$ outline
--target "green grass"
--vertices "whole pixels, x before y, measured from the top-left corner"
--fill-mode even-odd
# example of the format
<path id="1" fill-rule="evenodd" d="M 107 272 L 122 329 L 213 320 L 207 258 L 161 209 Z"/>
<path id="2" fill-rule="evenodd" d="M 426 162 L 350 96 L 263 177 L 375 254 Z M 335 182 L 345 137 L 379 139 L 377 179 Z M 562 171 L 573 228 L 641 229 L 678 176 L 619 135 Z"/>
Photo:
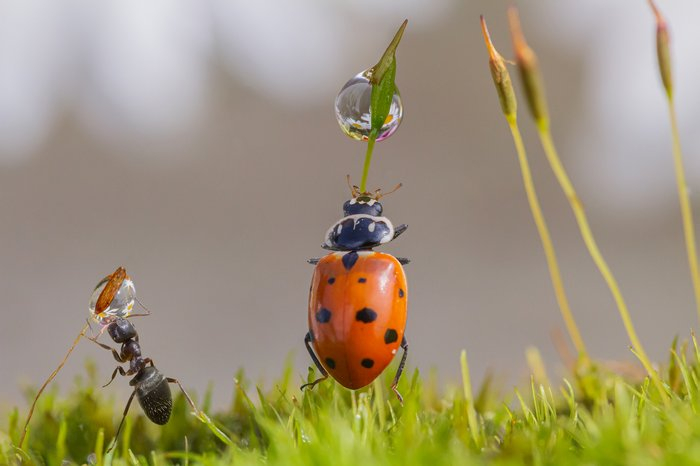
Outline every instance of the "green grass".
<path id="1" fill-rule="evenodd" d="M 439 389 L 433 377 L 423 378 L 417 371 L 407 374 L 399 386 L 406 400 L 402 407 L 388 390 L 391 370 L 365 390 L 352 392 L 329 380 L 302 394 L 298 388 L 302 378 L 290 367 L 274 385 L 265 389 L 251 386 L 237 373 L 232 405 L 222 412 L 210 413 L 207 395 L 199 406 L 210 414 L 215 424 L 231 439 L 229 444 L 216 437 L 209 427 L 192 415 L 182 396 L 177 396 L 171 421 L 162 427 L 151 424 L 134 404 L 120 442 L 111 454 L 105 454 L 123 409 L 97 381 L 95 367 L 88 365 L 87 377 L 80 378 L 67 396 L 61 398 L 54 387 L 40 399 L 24 451 L 16 448 L 25 408 L 11 412 L 0 428 L 0 463 L 12 464 L 21 459 L 24 464 L 134 464 L 339 465 L 390 465 L 531 464 L 535 465 L 618 464 L 700 464 L 700 370 L 698 349 L 691 338 L 690 344 L 673 345 L 669 361 L 662 370 L 663 385 L 671 400 L 666 408 L 656 388 L 646 379 L 635 383 L 598 366 L 590 366 L 577 375 L 545 385 L 533 382 L 527 386 L 505 391 L 493 388 L 489 381 L 472 395 L 468 377 L 464 377 L 464 387 Z"/>

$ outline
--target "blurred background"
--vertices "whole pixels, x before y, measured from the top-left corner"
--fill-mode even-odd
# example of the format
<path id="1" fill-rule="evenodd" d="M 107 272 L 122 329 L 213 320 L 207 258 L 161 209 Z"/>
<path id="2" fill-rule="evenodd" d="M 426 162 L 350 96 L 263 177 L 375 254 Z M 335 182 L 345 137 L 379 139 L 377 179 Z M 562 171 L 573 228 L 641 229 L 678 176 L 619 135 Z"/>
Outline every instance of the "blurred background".
<path id="1" fill-rule="evenodd" d="M 409 223 L 408 233 L 382 250 L 409 258 L 409 366 L 426 372 L 436 367 L 443 383 L 459 381 L 459 351 L 466 347 L 477 383 L 490 368 L 509 386 L 526 375 L 524 349 L 536 344 L 550 368 L 563 367 L 550 335 L 563 329 L 538 237 L 527 204 L 510 135 L 501 116 L 478 23 L 479 14 L 485 14 L 496 45 L 506 57 L 513 56 L 504 17 L 509 2 L 485 0 L 316 0 L 64 1 L 17 0 L 0 2 L 0 406 L 25 405 L 20 387 L 41 383 L 56 365 L 87 318 L 87 304 L 94 285 L 119 265 L 126 266 L 151 317 L 135 319 L 144 351 L 163 372 L 200 393 L 213 381 L 215 404 L 228 402 L 237 368 L 268 385 L 278 375 L 291 353 L 299 381 L 310 363 L 303 346 L 308 288 L 312 268 L 305 259 L 323 254 L 319 244 L 349 195 L 344 175 L 359 180 L 365 145 L 343 136 L 332 113 L 335 94 L 350 77 L 375 63 L 404 18 L 410 22 L 398 52 L 398 81 L 406 117 L 395 135 L 377 146 L 368 186 L 390 188 L 400 181 L 405 187 L 384 201 L 385 213 L 396 223 Z M 557 147 L 587 209 L 601 248 L 620 283 L 642 341 L 654 360 L 665 360 L 673 336 L 687 337 L 697 322 L 680 221 L 665 103 L 656 68 L 654 21 L 645 1 L 554 0 L 520 3 L 523 27 L 543 66 Z M 586 252 L 568 206 L 542 154 L 523 105 L 521 119 L 541 201 L 554 238 L 572 308 L 593 357 L 631 362 L 628 342 L 610 294 Z M 670 23 L 682 140 L 690 186 L 700 185 L 700 117 L 699 2 L 658 1 Z M 95 359 L 106 382 L 115 363 L 108 353 L 84 341 L 56 380 L 64 389 L 84 368 L 85 358 Z M 130 390 L 125 380 L 109 387 L 122 401 Z M 700 221 L 700 197 L 693 191 L 696 219 Z"/>

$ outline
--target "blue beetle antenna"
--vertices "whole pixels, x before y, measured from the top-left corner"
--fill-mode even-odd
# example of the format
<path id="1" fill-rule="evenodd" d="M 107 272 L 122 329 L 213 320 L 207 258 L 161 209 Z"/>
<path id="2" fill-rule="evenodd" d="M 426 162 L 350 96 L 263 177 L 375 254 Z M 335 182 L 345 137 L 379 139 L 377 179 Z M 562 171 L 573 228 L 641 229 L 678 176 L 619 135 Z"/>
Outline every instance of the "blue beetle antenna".
<path id="1" fill-rule="evenodd" d="M 402 183 L 398 183 L 394 188 L 389 191 L 385 193 L 381 193 L 381 189 L 376 189 L 374 199 L 378 200 L 382 197 L 384 197 L 395 192 L 402 187 Z"/>
<path id="2" fill-rule="evenodd" d="M 374 194 L 367 192 L 361 192 L 359 187 L 351 184 L 350 175 L 346 175 L 347 184 L 351 192 L 353 199 L 363 195 L 371 198 L 378 201 L 381 198 L 393 193 L 402 187 L 402 183 L 398 183 L 395 187 L 386 193 L 382 193 L 381 189 L 379 188 L 375 190 Z"/>
<path id="3" fill-rule="evenodd" d="M 350 179 L 350 174 L 346 175 L 346 179 L 349 189 L 350 189 L 352 198 L 356 198 L 360 195 L 362 194 L 358 186 L 352 185 Z"/>

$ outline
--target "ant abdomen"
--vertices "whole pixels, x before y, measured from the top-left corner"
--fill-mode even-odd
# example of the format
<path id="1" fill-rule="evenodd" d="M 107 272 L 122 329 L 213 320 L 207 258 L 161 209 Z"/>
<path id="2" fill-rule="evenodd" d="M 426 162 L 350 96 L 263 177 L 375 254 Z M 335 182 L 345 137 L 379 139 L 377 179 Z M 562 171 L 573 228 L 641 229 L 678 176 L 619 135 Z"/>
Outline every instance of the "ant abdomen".
<path id="1" fill-rule="evenodd" d="M 173 403 L 172 396 L 168 381 L 155 367 L 143 367 L 130 382 L 130 385 L 135 386 L 136 394 L 138 401 L 147 417 L 153 422 L 159 425 L 163 425 L 167 423 L 172 412 Z"/>

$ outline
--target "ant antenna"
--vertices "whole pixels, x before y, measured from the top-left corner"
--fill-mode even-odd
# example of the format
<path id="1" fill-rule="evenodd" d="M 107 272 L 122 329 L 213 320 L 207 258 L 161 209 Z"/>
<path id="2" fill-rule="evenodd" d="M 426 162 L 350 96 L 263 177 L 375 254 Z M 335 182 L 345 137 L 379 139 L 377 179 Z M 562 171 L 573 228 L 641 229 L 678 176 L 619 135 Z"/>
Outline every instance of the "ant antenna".
<path id="1" fill-rule="evenodd" d="M 39 390 L 36 395 L 29 411 L 29 413 L 24 426 L 22 435 L 19 442 L 18 447 L 21 448 L 25 439 L 28 430 L 28 426 L 39 398 L 48 385 L 55 377 L 64 365 L 72 352 L 77 345 L 81 338 L 85 336 L 85 334 L 90 326 L 88 321 L 84 326 L 76 338 L 61 362 L 44 383 Z"/>

